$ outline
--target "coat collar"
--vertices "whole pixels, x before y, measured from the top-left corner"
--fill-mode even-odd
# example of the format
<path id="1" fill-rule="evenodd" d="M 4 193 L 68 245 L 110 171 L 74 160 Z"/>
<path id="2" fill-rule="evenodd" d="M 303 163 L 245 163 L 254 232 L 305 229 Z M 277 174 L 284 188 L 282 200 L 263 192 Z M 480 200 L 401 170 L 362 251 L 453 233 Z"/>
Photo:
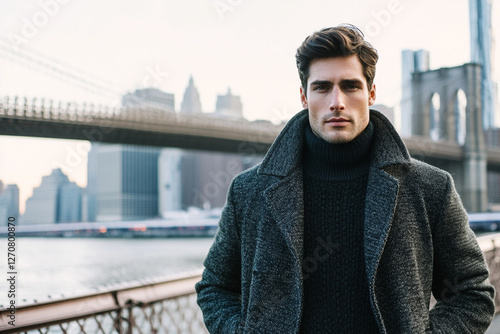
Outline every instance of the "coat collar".
<path id="1" fill-rule="evenodd" d="M 308 118 L 308 110 L 304 109 L 292 118 L 278 136 L 267 153 L 258 171 L 261 174 L 273 175 L 280 177 L 284 177 L 288 175 L 295 169 L 301 165 L 301 161 L 304 142 L 304 133 L 305 127 L 309 125 Z M 410 162 L 410 156 L 402 140 L 388 119 L 382 114 L 375 110 L 370 110 L 370 119 L 373 123 L 375 127 L 375 131 L 371 161 L 371 167 L 380 168 L 390 165 Z"/>

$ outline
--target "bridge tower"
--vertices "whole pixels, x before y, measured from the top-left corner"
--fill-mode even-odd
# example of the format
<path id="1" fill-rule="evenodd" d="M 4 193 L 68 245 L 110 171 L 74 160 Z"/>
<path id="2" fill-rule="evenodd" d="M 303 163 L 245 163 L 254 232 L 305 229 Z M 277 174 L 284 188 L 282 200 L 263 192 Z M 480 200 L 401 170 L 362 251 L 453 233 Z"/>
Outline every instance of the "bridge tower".
<path id="1" fill-rule="evenodd" d="M 446 162 L 430 162 L 450 172 L 454 177 L 456 186 L 468 211 L 473 212 L 487 211 L 488 206 L 487 191 L 487 158 L 483 127 L 481 95 L 481 65 L 471 63 L 455 67 L 414 73 L 412 79 L 412 102 L 413 106 L 412 125 L 412 135 L 430 138 L 436 142 L 452 142 L 463 146 L 464 157 L 463 161 L 444 163 Z"/>

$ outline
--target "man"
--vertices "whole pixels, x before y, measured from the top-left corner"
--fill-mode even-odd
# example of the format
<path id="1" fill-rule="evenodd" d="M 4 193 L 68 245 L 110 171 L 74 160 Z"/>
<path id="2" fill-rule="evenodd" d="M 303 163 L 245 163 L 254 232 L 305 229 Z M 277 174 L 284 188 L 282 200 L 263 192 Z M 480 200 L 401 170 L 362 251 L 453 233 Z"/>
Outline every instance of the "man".
<path id="1" fill-rule="evenodd" d="M 484 333 L 494 314 L 493 287 L 487 282 L 488 270 L 450 175 L 436 168 L 412 159 L 398 134 L 388 120 L 378 112 L 368 108 L 375 103 L 376 91 L 373 81 L 378 54 L 355 26 L 346 25 L 320 30 L 308 37 L 298 49 L 296 57 L 301 82 L 300 95 L 304 109 L 291 119 L 275 141 L 261 164 L 239 175 L 233 180 L 215 241 L 207 257 L 202 280 L 195 286 L 208 330 L 213 333 Z M 438 303 L 429 311 L 431 291 Z"/>

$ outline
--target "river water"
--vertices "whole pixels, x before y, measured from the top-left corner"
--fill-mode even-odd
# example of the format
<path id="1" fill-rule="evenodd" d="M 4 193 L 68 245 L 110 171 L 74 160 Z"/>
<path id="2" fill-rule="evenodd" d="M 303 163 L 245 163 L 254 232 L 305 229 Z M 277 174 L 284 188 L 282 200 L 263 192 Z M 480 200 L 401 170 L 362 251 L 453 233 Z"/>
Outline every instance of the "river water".
<path id="1" fill-rule="evenodd" d="M 17 305 L 30 304 L 35 300 L 42 301 L 77 295 L 102 291 L 119 286 L 123 283 L 133 283 L 162 278 L 199 269 L 213 241 L 213 238 L 164 238 L 140 239 L 78 238 L 16 238 Z M 0 267 L 7 276 L 7 244 L 1 241 L 0 245 L 5 254 Z M 7 279 L 0 279 L 0 291 L 7 291 Z M 0 297 L 0 306 L 8 300 L 5 292 Z"/>

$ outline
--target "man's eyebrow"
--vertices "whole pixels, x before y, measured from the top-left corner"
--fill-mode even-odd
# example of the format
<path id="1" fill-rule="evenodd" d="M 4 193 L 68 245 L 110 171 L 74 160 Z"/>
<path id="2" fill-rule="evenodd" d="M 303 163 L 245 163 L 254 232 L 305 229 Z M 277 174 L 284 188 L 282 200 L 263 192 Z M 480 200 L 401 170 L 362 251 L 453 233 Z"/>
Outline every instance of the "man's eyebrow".
<path id="1" fill-rule="evenodd" d="M 327 80 L 316 80 L 310 83 L 311 86 L 316 85 L 332 85 L 332 82 Z"/>
<path id="2" fill-rule="evenodd" d="M 341 79 L 341 84 L 362 84 L 363 82 L 362 80 L 356 79 L 343 79 L 342 81 Z"/>
<path id="3" fill-rule="evenodd" d="M 340 84 L 363 84 L 363 81 L 359 79 L 353 78 L 351 79 L 344 79 L 340 81 Z M 331 81 L 327 80 L 316 80 L 310 83 L 311 86 L 326 85 L 333 85 L 333 83 Z"/>

